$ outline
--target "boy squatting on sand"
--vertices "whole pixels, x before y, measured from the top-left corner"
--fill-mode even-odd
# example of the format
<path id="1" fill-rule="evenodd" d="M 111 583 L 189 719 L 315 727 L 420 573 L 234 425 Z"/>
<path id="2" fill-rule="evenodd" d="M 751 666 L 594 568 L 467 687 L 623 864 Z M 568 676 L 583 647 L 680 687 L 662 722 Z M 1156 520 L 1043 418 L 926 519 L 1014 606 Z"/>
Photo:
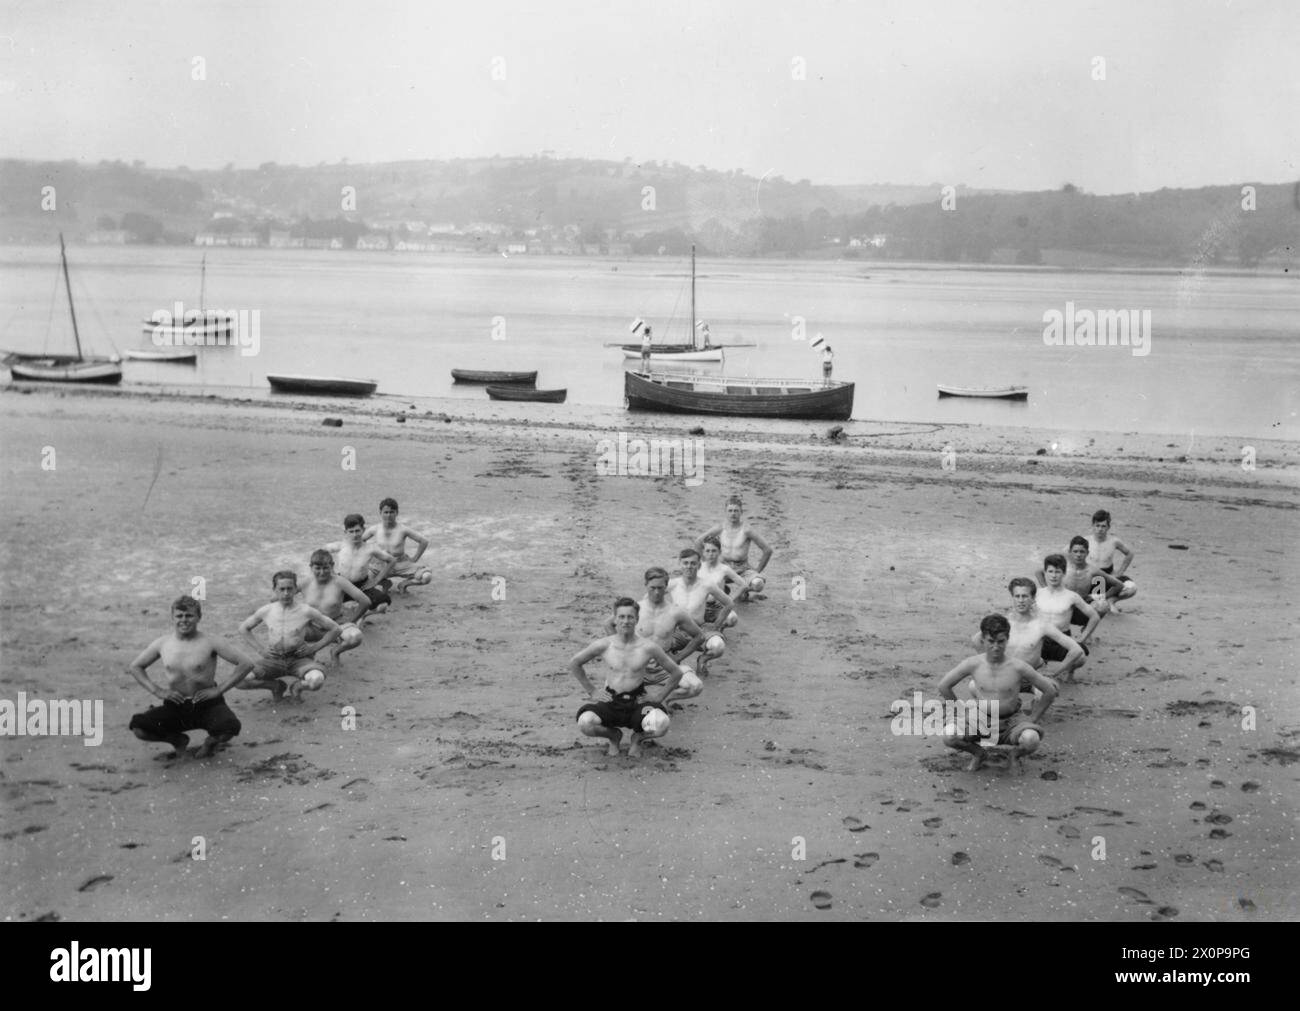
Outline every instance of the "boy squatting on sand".
<path id="1" fill-rule="evenodd" d="M 954 687 L 969 678 L 973 679 L 975 698 L 998 706 L 998 744 L 1014 746 L 1011 765 L 1018 773 L 1023 771 L 1019 758 L 1036 750 L 1043 734 L 1041 719 L 1059 693 L 1056 684 L 1023 661 L 1007 657 L 1006 651 L 1010 633 L 1010 624 L 1004 615 L 988 615 L 981 621 L 980 629 L 984 651 L 961 662 L 942 678 L 938 687 L 939 695 L 948 700 L 955 700 Z M 979 734 L 958 735 L 956 726 L 945 727 L 944 745 L 972 754 L 967 771 L 977 771 L 986 761 Z M 1020 688 L 1023 680 L 1041 692 L 1027 717 L 1021 710 Z"/>
<path id="2" fill-rule="evenodd" d="M 572 658 L 568 668 L 592 699 L 577 711 L 577 727 L 583 735 L 607 738 L 608 757 L 618 757 L 624 727 L 632 730 L 628 757 L 639 758 L 641 740 L 663 736 L 669 728 L 670 719 L 662 704 L 677 686 L 684 672 L 654 640 L 638 636 L 636 629 L 640 607 L 632 598 L 620 597 L 614 604 L 615 634 L 594 641 Z M 584 664 L 603 655 L 607 668 L 603 695 L 593 686 L 584 669 Z M 653 698 L 644 685 L 647 664 L 653 660 L 669 674 Z"/>
<path id="3" fill-rule="evenodd" d="M 174 631 L 155 640 L 132 663 L 129 672 L 146 689 L 163 700 L 163 704 L 134 715 L 128 725 L 136 737 L 145 741 L 170 743 L 173 749 L 172 757 L 181 757 L 190 743 L 186 731 L 202 729 L 208 732 L 207 740 L 193 752 L 195 757 L 206 758 L 240 732 L 241 723 L 224 701 L 224 694 L 245 678 L 254 665 L 253 661 L 223 641 L 208 636 L 198 630 L 202 607 L 196 599 L 186 595 L 178 598 L 170 607 Z M 147 668 L 160 658 L 168 675 L 167 688 L 161 688 L 148 677 Z M 224 683 L 217 685 L 215 675 L 218 656 L 232 664 L 234 669 Z"/>

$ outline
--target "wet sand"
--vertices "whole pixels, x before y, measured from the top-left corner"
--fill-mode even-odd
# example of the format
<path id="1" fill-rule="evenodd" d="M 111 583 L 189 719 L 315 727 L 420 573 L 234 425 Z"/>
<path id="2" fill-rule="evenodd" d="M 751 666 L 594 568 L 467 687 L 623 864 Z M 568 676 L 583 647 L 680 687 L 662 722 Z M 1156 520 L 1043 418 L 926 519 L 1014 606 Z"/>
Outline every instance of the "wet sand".
<path id="1" fill-rule="evenodd" d="M 0 391 L 5 535 L 0 544 L 0 697 L 104 699 L 105 741 L 95 748 L 73 738 L 0 737 L 0 915 L 7 919 L 843 919 L 1282 920 L 1300 915 L 1295 825 L 1300 728 L 1293 622 L 1300 446 L 1254 439 L 1256 470 L 1242 470 L 1241 441 L 856 422 L 834 443 L 825 424 L 728 423 L 524 406 L 394 418 L 390 405 L 218 403 L 202 398 Z M 400 500 L 403 520 L 430 537 L 433 579 L 366 627 L 367 642 L 302 703 L 273 703 L 264 691 L 229 694 L 244 731 L 213 760 L 169 763 L 125 730 L 131 714 L 154 703 L 125 670 L 138 651 L 169 629 L 169 601 L 206 579 L 203 631 L 234 640 L 237 623 L 270 598 L 270 574 L 338 536 L 347 511 L 375 521 L 384 495 Z M 889 703 L 927 690 L 964 655 L 981 616 L 1007 604 L 1006 581 L 1047 550 L 1062 550 L 1099 506 L 1115 513 L 1115 533 L 1136 550 L 1137 599 L 1101 625 L 1091 659 L 1048 714 L 1044 742 L 1019 778 L 993 768 L 972 774 L 937 739 L 892 736 Z M 578 736 L 573 717 L 584 698 L 565 665 L 596 632 L 616 595 L 642 596 L 641 574 L 715 521 L 733 490 L 776 549 L 765 600 L 748 604 L 701 697 L 674 710 L 670 734 L 638 760 L 605 758 L 603 743 Z M 674 478 L 597 476 L 599 439 L 682 435 L 702 423 L 707 465 L 698 488 Z M 55 448 L 56 469 L 41 469 L 43 447 Z"/>

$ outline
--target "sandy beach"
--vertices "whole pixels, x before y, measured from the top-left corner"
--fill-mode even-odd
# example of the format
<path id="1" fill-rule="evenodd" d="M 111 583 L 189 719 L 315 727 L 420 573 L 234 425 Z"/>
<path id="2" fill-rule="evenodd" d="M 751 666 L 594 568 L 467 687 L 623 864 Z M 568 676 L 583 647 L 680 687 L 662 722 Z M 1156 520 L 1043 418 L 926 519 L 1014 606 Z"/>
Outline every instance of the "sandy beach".
<path id="1" fill-rule="evenodd" d="M 1295 627 L 1300 445 L 1278 441 L 853 422 L 833 441 L 825 424 L 764 423 L 456 404 L 396 421 L 399 404 L 275 403 L 8 388 L 0 391 L 5 536 L 0 541 L 0 696 L 104 700 L 103 744 L 67 737 L 0 737 L 0 916 L 8 920 L 744 919 L 1285 920 L 1300 916 L 1295 829 L 1300 726 Z M 227 696 L 244 729 L 212 760 L 168 763 L 126 729 L 131 715 L 153 703 L 126 668 L 169 624 L 169 602 L 204 579 L 203 631 L 234 641 L 238 623 L 270 598 L 270 575 L 339 536 L 346 512 L 377 521 L 380 498 L 398 498 L 403 520 L 430 538 L 433 579 L 375 619 L 321 691 L 296 704 L 237 690 Z M 1113 512 L 1116 534 L 1134 548 L 1138 597 L 1099 627 L 1091 659 L 1049 712 L 1043 742 L 1021 778 L 993 768 L 973 774 L 935 738 L 892 735 L 890 702 L 927 692 L 964 656 L 982 615 L 1007 608 L 1006 581 L 1087 529 L 1095 508 Z M 616 595 L 641 596 L 644 568 L 672 564 L 680 547 L 718 520 L 733 491 L 774 548 L 765 600 L 748 603 L 701 696 L 673 711 L 670 733 L 639 760 L 609 758 L 573 724 L 584 695 L 565 667 L 597 633 Z M 706 457 L 702 480 L 597 474 L 600 439 L 685 437 L 699 423 Z"/>

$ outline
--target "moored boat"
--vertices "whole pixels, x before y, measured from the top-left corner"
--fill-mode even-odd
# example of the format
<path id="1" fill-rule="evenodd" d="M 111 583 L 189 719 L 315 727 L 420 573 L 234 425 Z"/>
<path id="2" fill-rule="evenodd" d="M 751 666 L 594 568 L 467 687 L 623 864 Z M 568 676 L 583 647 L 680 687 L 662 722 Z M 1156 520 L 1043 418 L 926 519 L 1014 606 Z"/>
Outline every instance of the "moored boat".
<path id="1" fill-rule="evenodd" d="M 125 357 L 132 360 L 173 362 L 178 363 L 195 363 L 197 359 L 197 352 L 192 349 L 184 347 L 160 347 L 158 348 L 149 348 L 129 349 L 124 352 Z"/>
<path id="2" fill-rule="evenodd" d="M 122 371 L 118 357 L 86 356 L 82 350 L 72 294 L 64 241 L 61 232 L 59 236 L 62 269 L 77 353 L 73 355 L 51 355 L 40 353 L 8 352 L 2 361 L 9 368 L 13 378 L 30 381 L 76 382 L 106 384 L 121 383 Z"/>
<path id="3" fill-rule="evenodd" d="M 1023 386 L 983 387 L 961 387 L 944 384 L 937 384 L 938 396 L 978 398 L 1007 399 L 1028 399 L 1028 388 Z"/>
<path id="4" fill-rule="evenodd" d="M 498 386 L 490 385 L 485 388 L 488 396 L 493 400 L 508 401 L 524 401 L 558 403 L 565 402 L 567 395 L 567 389 L 538 390 L 519 386 Z"/>
<path id="5" fill-rule="evenodd" d="M 377 381 L 367 379 L 363 380 L 334 377 L 277 374 L 266 377 L 273 390 L 278 392 L 340 396 L 368 396 L 374 393 L 378 385 Z"/>
<path id="6" fill-rule="evenodd" d="M 454 382 L 461 383 L 491 384 L 496 385 L 534 385 L 537 377 L 537 371 L 526 372 L 520 371 L 491 371 L 456 369 L 452 369 L 451 372 Z"/>
<path id="7" fill-rule="evenodd" d="M 851 417 L 855 384 L 846 382 L 702 376 L 689 373 L 664 371 L 648 373 L 625 372 L 625 398 L 628 409 L 664 412 L 800 419 L 846 420 Z"/>

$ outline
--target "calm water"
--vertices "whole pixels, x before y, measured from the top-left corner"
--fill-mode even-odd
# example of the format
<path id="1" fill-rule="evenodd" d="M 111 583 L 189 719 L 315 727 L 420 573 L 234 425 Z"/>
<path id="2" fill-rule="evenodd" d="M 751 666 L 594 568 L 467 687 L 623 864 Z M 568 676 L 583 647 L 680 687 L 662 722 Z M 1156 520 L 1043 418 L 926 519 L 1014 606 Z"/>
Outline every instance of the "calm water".
<path id="1" fill-rule="evenodd" d="M 835 377 L 857 382 L 854 418 L 1028 425 L 1041 428 L 1300 438 L 1300 288 L 1293 277 L 1179 276 L 887 269 L 865 264 L 701 259 L 698 269 L 697 316 L 709 322 L 714 340 L 755 342 L 759 347 L 732 352 L 724 365 L 727 374 L 819 378 L 820 357 L 808 344 L 820 332 L 835 346 Z M 627 324 L 638 315 L 655 325 L 656 339 L 681 339 L 687 330 L 689 263 L 676 259 L 638 260 L 442 256 L 419 254 L 217 249 L 208 252 L 206 303 L 210 308 L 260 310 L 261 350 L 250 358 L 231 348 L 202 349 L 197 367 L 127 361 L 126 383 L 242 387 L 264 396 L 266 373 L 284 372 L 378 379 L 381 394 L 484 399 L 481 389 L 451 384 L 450 367 L 539 369 L 539 387 L 568 387 L 570 405 L 621 405 L 623 358 L 604 342 L 629 339 Z M 141 319 L 179 299 L 198 307 L 200 251 L 191 248 L 73 247 L 69 253 L 83 341 L 96 352 L 146 345 Z M 71 349 L 71 332 L 54 248 L 0 247 L 0 346 L 16 350 Z M 1124 347 L 1048 347 L 1042 340 L 1044 312 L 1064 309 L 1068 299 L 1080 309 L 1151 309 L 1151 354 L 1140 358 Z M 972 385 L 1021 384 L 1030 388 L 1029 403 L 937 399 L 938 382 Z M 805 319 L 808 342 L 792 340 L 793 318 Z"/>

